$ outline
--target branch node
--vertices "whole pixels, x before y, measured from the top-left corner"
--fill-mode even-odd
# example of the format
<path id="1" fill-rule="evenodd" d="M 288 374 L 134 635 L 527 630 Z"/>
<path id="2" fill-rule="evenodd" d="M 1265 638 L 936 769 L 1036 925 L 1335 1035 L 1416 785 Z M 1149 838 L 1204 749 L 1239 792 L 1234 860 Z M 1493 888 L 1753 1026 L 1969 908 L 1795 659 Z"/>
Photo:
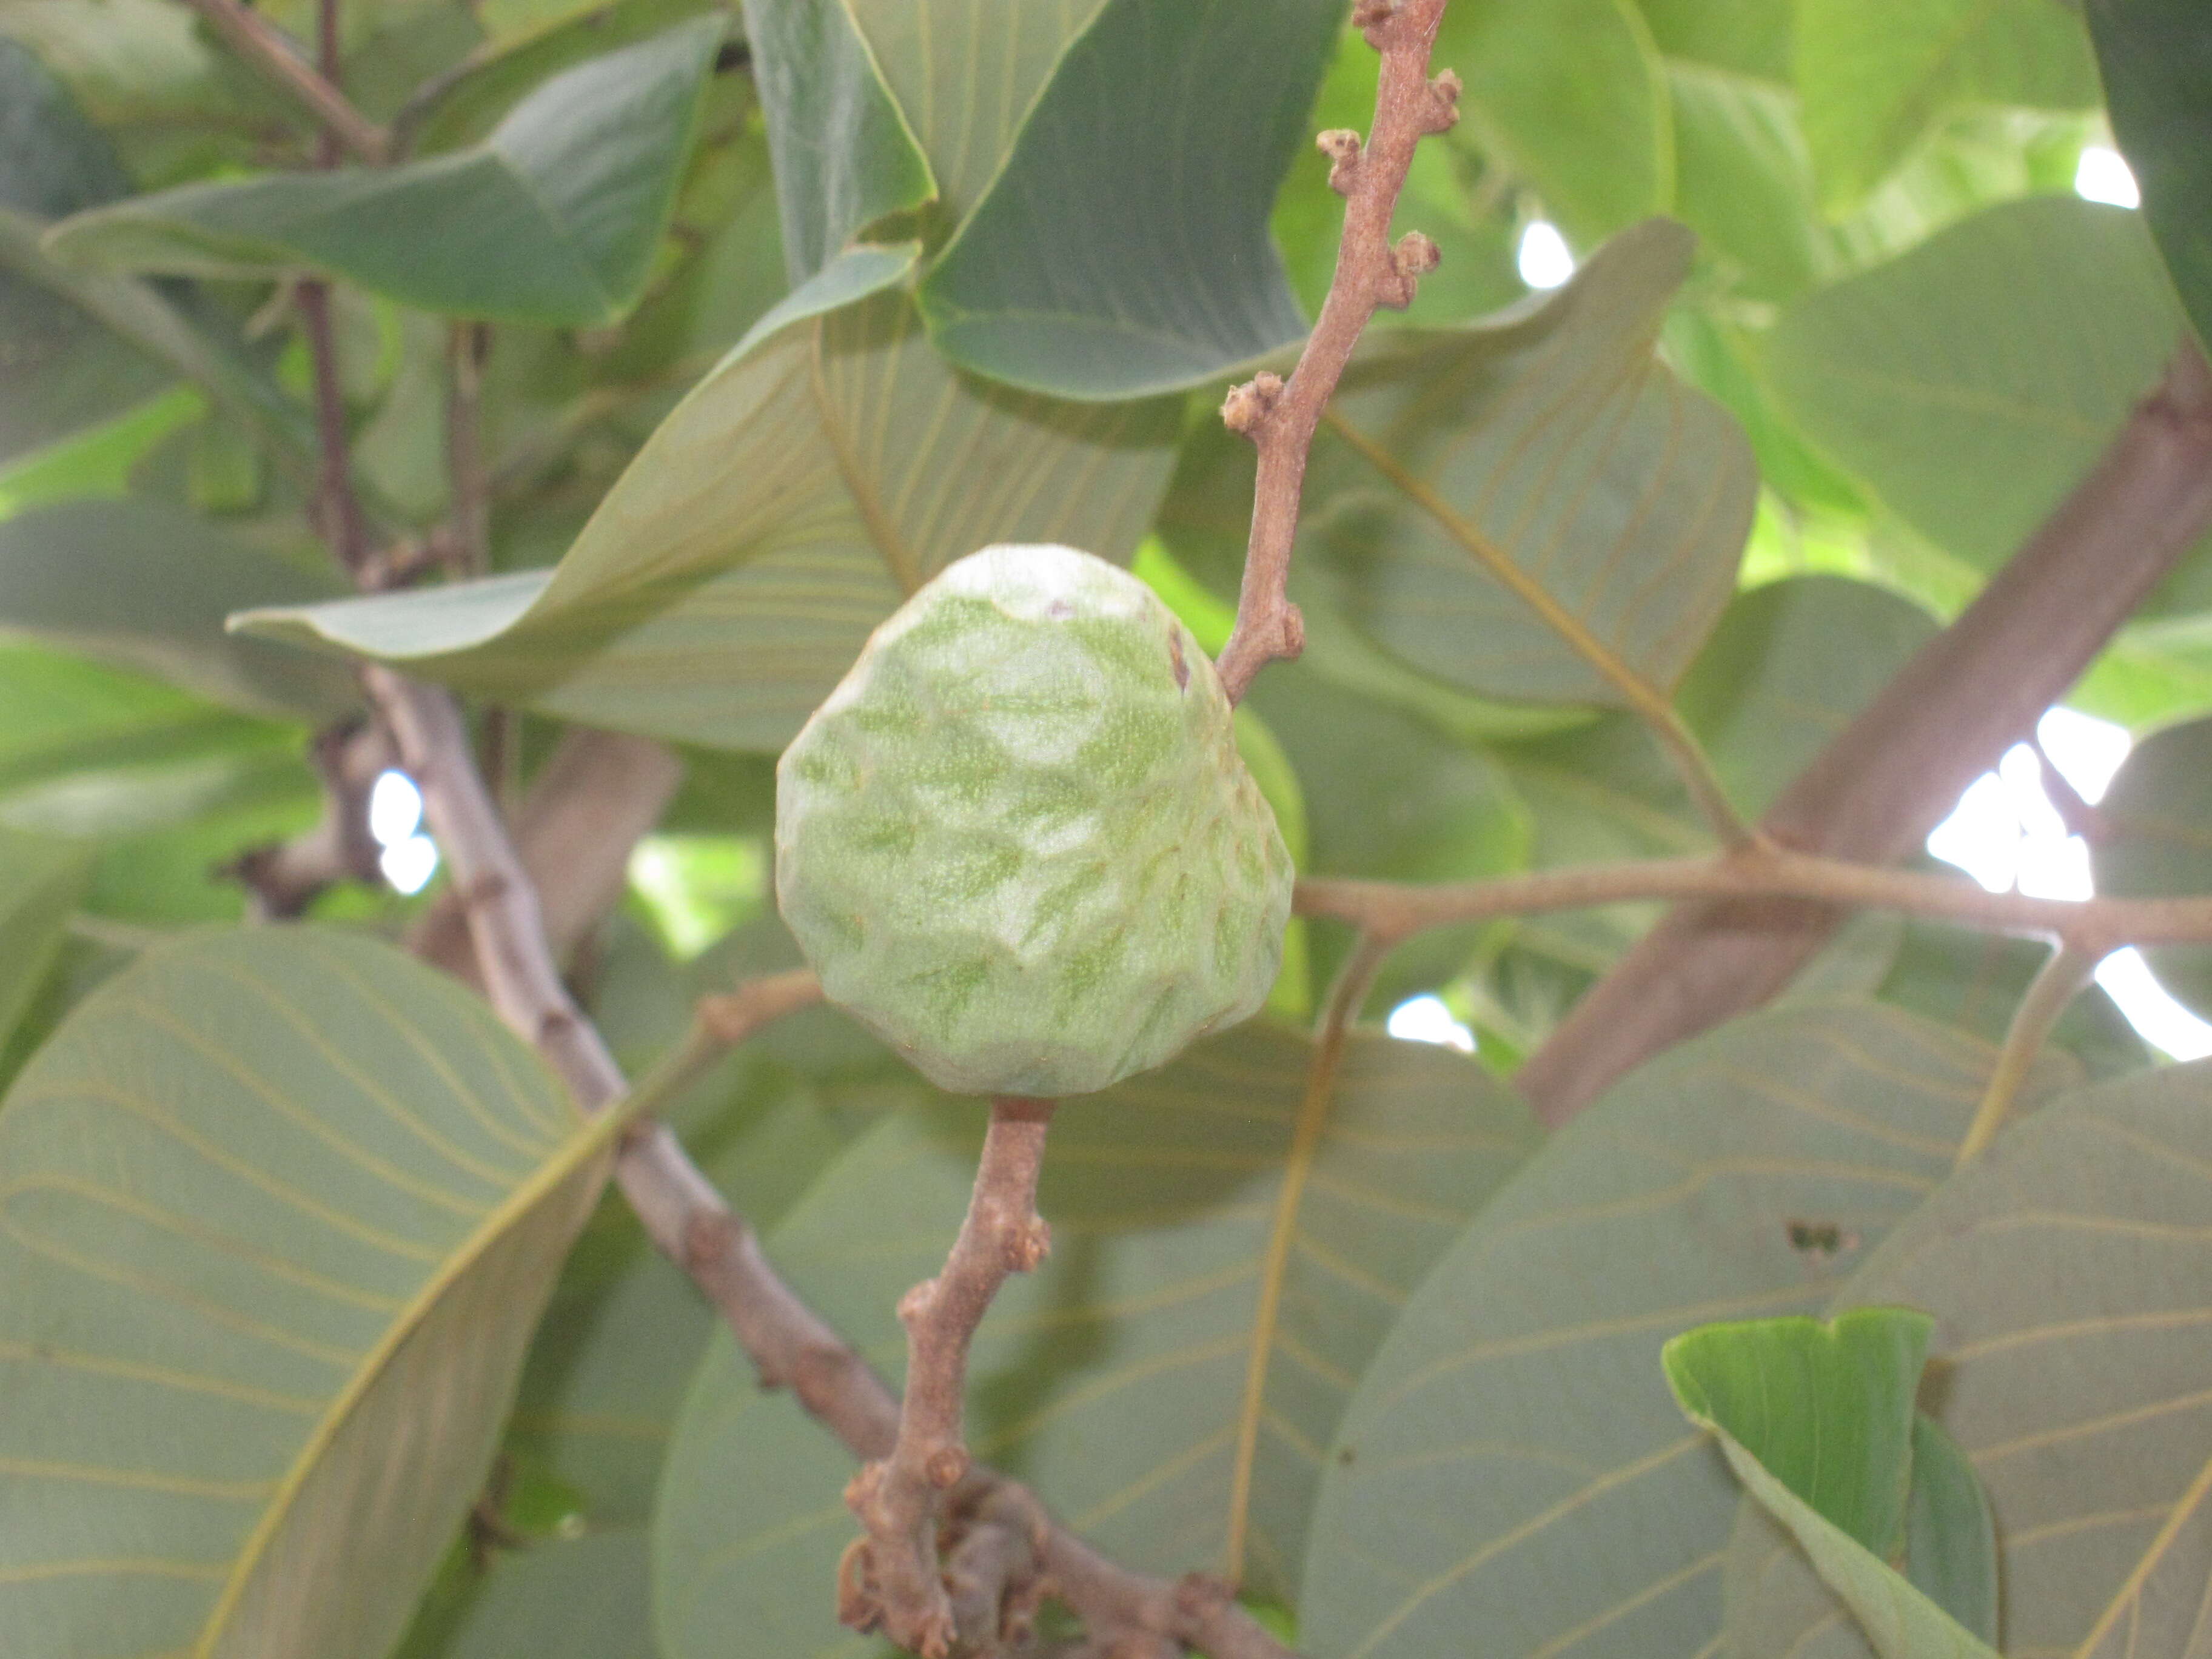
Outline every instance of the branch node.
<path id="1" fill-rule="evenodd" d="M 1447 69 L 1438 72 L 1428 83 L 1428 106 L 1423 119 L 1423 131 L 1427 134 L 1437 134 L 1449 131 L 1455 125 L 1460 117 L 1458 104 L 1463 89 L 1462 79 L 1455 71 Z"/>
<path id="2" fill-rule="evenodd" d="M 1316 138 L 1316 146 L 1333 161 L 1328 179 L 1329 187 L 1340 195 L 1349 196 L 1353 190 L 1362 155 L 1362 140 L 1358 132 L 1347 129 L 1331 129 L 1319 133 Z"/>
<path id="3" fill-rule="evenodd" d="M 910 1330 L 920 1321 L 927 1317 L 939 1283 L 934 1278 L 919 1282 L 902 1295 L 896 1306 L 896 1313 L 902 1325 Z"/>
<path id="4" fill-rule="evenodd" d="M 1370 46 L 1378 52 L 1383 51 L 1387 45 L 1389 26 L 1400 13 L 1399 0 L 1355 0 L 1351 21 L 1362 33 Z"/>
<path id="5" fill-rule="evenodd" d="M 1005 1261 L 1009 1272 L 1030 1273 L 1049 1254 L 1051 1236 L 1049 1225 L 1039 1217 L 1032 1215 L 1025 1222 L 1009 1227 L 1005 1243 Z"/>
<path id="6" fill-rule="evenodd" d="M 1263 370 L 1250 381 L 1231 388 L 1220 411 L 1227 428 L 1255 441 L 1284 395 L 1285 383 L 1279 375 Z"/>
<path id="7" fill-rule="evenodd" d="M 1410 305 L 1416 295 L 1419 278 L 1437 268 L 1441 260 L 1441 252 L 1431 238 L 1419 231 L 1408 231 L 1390 251 L 1389 270 L 1378 274 L 1376 304 L 1401 312 Z"/>

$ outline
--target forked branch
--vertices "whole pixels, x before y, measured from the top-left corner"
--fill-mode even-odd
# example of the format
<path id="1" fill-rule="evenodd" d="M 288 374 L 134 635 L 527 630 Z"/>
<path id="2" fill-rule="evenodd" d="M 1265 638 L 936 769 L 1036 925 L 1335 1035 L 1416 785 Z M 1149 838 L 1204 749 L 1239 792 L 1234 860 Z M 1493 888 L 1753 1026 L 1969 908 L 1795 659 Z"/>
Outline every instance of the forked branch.
<path id="1" fill-rule="evenodd" d="M 1347 198 L 1336 267 L 1322 309 L 1288 382 L 1268 372 L 1232 389 L 1222 408 L 1224 423 L 1254 441 L 1259 453 L 1253 514 L 1235 627 L 1218 661 L 1219 673 L 1231 702 L 1239 700 L 1267 661 L 1298 656 L 1304 645 L 1303 620 L 1285 592 L 1309 451 L 1318 424 L 1367 323 L 1379 307 L 1402 309 L 1412 302 L 1419 277 L 1436 267 L 1439 255 L 1432 240 L 1415 231 L 1392 246 L 1389 229 L 1419 140 L 1455 124 L 1461 82 L 1449 69 L 1431 80 L 1427 65 L 1445 0 L 1358 0 L 1352 17 L 1382 58 L 1375 118 L 1367 143 L 1348 130 L 1323 132 L 1316 142 L 1332 159 L 1330 185 Z"/>
<path id="2" fill-rule="evenodd" d="M 236 52 L 283 88 L 316 119 L 322 130 L 360 161 L 374 166 L 387 159 L 388 145 L 386 133 L 360 112 L 330 79 L 310 63 L 282 29 L 243 0 L 188 0 Z"/>
<path id="3" fill-rule="evenodd" d="M 946 1659 L 959 1635 L 939 1555 L 938 1535 L 949 1494 L 964 1480 L 971 1462 L 962 1433 L 968 1349 L 983 1316 L 1007 1275 L 1033 1269 L 1049 1250 L 1049 1230 L 1036 1212 L 1035 1200 L 1054 1101 L 1005 1096 L 994 1100 L 969 1209 L 941 1274 L 914 1286 L 897 1310 L 908 1334 L 908 1364 L 897 1437 L 890 1455 L 865 1466 L 848 1487 L 847 1500 L 866 1530 L 848 1550 L 840 1572 L 840 1618 L 861 1632 L 882 1628 L 902 1646 L 928 1659 Z"/>

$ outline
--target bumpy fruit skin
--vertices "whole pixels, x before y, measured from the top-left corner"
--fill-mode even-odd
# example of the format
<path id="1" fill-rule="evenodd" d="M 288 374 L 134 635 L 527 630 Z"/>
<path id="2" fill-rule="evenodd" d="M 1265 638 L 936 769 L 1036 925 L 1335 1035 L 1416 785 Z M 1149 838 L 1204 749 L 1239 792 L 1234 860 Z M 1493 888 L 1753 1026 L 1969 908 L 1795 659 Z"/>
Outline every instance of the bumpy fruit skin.
<path id="1" fill-rule="evenodd" d="M 1244 1019 L 1265 1000 L 1279 966 L 1293 881 L 1290 857 L 1271 811 L 1235 748 L 1230 705 L 1210 662 L 1174 615 L 1135 577 L 1091 555 L 1064 547 L 997 545 L 952 563 L 877 630 L 852 670 L 784 753 L 778 768 L 776 892 L 783 915 L 831 1000 L 858 1017 L 939 1085 L 957 1092 L 1054 1097 L 1090 1092 L 1168 1060 L 1197 1036 Z"/>

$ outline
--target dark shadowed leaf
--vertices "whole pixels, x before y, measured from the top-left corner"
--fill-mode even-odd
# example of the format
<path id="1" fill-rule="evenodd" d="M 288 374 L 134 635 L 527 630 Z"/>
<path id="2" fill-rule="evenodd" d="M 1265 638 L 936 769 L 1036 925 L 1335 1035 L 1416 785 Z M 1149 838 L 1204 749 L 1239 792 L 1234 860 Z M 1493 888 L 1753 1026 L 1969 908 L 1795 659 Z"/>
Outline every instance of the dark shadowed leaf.
<path id="1" fill-rule="evenodd" d="M 2187 0 L 2090 0 L 2084 9 L 2100 64 L 2112 126 L 2141 188 L 2144 214 L 2200 338 L 2212 333 L 2212 240 L 2206 228 L 2212 209 L 2212 161 L 2208 161 L 2206 140 L 2212 123 L 2212 35 L 2208 35 L 2202 10 Z"/>
<path id="2" fill-rule="evenodd" d="M 1290 160 L 1307 143 L 1306 113 L 1338 32 L 1337 0 L 1112 0 L 1066 53 L 1024 119 L 1006 163 L 920 290 L 933 336 L 952 360 L 1006 382 L 1063 396 L 1118 398 L 1187 387 L 1299 338 L 1306 328 L 1268 234 L 1269 209 Z"/>
<path id="3" fill-rule="evenodd" d="M 12 1492 L 0 1545 L 7 1628 L 26 1650 L 108 1659 L 159 1651 L 383 1659 L 483 1478 L 529 1336 L 567 1247 L 604 1181 L 615 1119 L 586 1127 L 532 1054 L 440 976 L 384 946 L 318 929 L 202 933 L 145 954 L 87 999 L 16 1079 L 0 1118 L 9 1223 L 0 1285 L 0 1358 L 9 1407 L 0 1431 Z"/>
<path id="4" fill-rule="evenodd" d="M 1038 1273 L 1006 1286 L 979 1335 L 970 1370 L 970 1436 L 978 1455 L 1019 1472 L 1066 1522 L 1125 1565 L 1168 1574 L 1240 1556 L 1243 1583 L 1279 1595 L 1293 1587 L 1319 1462 L 1341 1406 L 1406 1287 L 1534 1142 L 1526 1109 L 1477 1066 L 1447 1051 L 1361 1033 L 1352 1041 L 1333 1107 L 1311 1147 L 1292 1151 L 1311 1048 L 1303 1039 L 1256 1024 L 1205 1043 L 1168 1068 L 1064 1106 L 1054 1126 L 1039 1206 L 1054 1228 L 1053 1256 Z M 762 1396 L 732 1346 L 717 1339 L 685 1404 L 655 1521 L 656 1626 L 669 1659 L 812 1650 L 836 1639 L 830 1576 L 853 1526 L 837 1498 L 844 1472 L 817 1482 L 826 1437 L 784 1398 Z M 974 1103 L 892 1119 L 851 1151 L 776 1231 L 771 1252 L 805 1295 L 892 1376 L 904 1349 L 893 1306 L 906 1286 L 938 1269 L 966 1203 L 981 1117 Z"/>
<path id="5" fill-rule="evenodd" d="M 1990 1047 L 1872 1004 L 1795 1005 L 1724 1025 L 1634 1072 L 1554 1137 L 1438 1262 L 1401 1315 L 1340 1426 L 1313 1524 L 1301 1617 L 1301 1641 L 1316 1653 L 1425 1656 L 1441 1650 L 1643 1659 L 1705 1651 L 1722 1630 L 1721 1567 L 1739 1490 L 1708 1440 L 1683 1424 L 1658 1369 L 1664 1341 L 1699 1322 L 1817 1310 L 1870 1247 L 1944 1178 L 1995 1055 Z M 2059 1065 L 2038 1077 L 2039 1096 L 2071 1069 Z"/>
<path id="6" fill-rule="evenodd" d="M 405 304 L 451 315 L 548 325 L 599 325 L 617 319 L 637 300 L 672 205 L 706 75 L 725 27 L 715 15 L 562 72 L 516 106 L 480 147 L 391 169 L 286 173 L 189 185 L 79 215 L 51 232 L 47 246 L 58 261 L 113 270 L 255 277 L 309 270 L 339 276 Z"/>
<path id="7" fill-rule="evenodd" d="M 0 1042 L 6 1039 L 33 997 L 62 941 L 64 927 L 83 885 L 88 860 L 81 848 L 0 829 Z"/>

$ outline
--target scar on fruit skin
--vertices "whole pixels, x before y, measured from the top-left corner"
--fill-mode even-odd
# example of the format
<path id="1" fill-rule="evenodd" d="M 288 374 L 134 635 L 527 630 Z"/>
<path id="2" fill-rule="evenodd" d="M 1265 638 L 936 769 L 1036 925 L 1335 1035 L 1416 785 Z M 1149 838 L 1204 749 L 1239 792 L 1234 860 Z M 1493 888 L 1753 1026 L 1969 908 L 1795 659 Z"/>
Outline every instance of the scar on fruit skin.
<path id="1" fill-rule="evenodd" d="M 1180 691 L 1187 693 L 1189 672 L 1184 655 L 1180 630 L 1171 629 L 1168 636 L 1174 673 Z"/>

